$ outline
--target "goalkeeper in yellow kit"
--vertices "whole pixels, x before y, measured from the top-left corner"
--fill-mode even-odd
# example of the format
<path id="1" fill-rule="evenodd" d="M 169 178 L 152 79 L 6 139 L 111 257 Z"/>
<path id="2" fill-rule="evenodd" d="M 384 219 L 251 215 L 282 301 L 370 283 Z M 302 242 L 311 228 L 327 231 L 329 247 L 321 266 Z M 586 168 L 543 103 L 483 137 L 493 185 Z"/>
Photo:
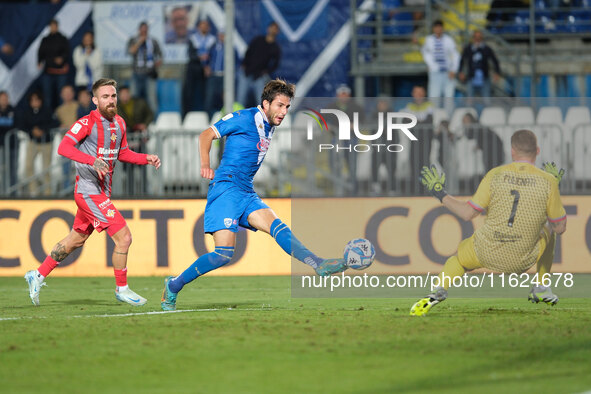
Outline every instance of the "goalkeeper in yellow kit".
<path id="1" fill-rule="evenodd" d="M 476 230 L 474 234 L 459 244 L 457 254 L 447 260 L 439 277 L 441 286 L 432 290 L 431 294 L 415 303 L 409 314 L 417 316 L 425 315 L 435 305 L 447 298 L 447 292 L 452 278 L 463 275 L 467 271 L 483 267 L 496 272 L 511 273 L 523 273 L 535 264 L 540 279 L 551 270 L 554 255 L 555 233 L 561 234 L 566 231 L 566 212 L 561 202 L 558 186 L 564 170 L 559 171 L 554 163 L 544 163 L 544 171 L 535 167 L 534 162 L 540 151 L 535 134 L 527 129 L 514 132 L 511 141 L 512 163 L 494 168 L 485 175 L 472 199 L 466 202 L 448 195 L 445 190 L 445 173 L 439 174 L 435 167 L 422 167 L 421 180 L 425 187 L 451 211 L 465 220 L 470 220 L 486 210 L 487 216 L 483 226 Z M 535 303 L 544 302 L 553 306 L 558 300 L 549 287 L 539 285 L 532 287 L 528 299 Z"/>

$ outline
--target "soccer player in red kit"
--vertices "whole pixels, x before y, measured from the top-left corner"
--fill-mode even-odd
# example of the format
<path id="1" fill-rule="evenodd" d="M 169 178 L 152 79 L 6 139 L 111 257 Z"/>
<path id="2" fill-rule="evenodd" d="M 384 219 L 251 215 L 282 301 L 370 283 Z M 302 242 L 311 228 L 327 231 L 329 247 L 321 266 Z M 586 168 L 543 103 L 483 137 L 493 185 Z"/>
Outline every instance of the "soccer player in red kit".
<path id="1" fill-rule="evenodd" d="M 158 169 L 161 163 L 157 155 L 139 154 L 129 149 L 126 136 L 126 123 L 117 113 L 117 82 L 111 79 L 99 79 L 92 85 L 93 101 L 97 108 L 88 115 L 79 119 L 66 134 L 60 144 L 58 153 L 74 161 L 76 168 L 75 202 L 78 208 L 71 232 L 62 240 L 57 243 L 38 269 L 27 272 L 25 276 L 29 286 L 30 297 L 34 305 L 39 305 L 39 293 L 45 278 L 53 269 L 71 253 L 82 246 L 95 229 L 100 232 L 105 229 L 115 244 L 112 258 L 116 283 L 115 293 L 117 300 L 136 306 L 144 305 L 147 300 L 131 290 L 127 283 L 127 256 L 132 237 L 125 220 L 110 200 L 112 179 L 116 161 L 145 165 L 149 164 Z"/>

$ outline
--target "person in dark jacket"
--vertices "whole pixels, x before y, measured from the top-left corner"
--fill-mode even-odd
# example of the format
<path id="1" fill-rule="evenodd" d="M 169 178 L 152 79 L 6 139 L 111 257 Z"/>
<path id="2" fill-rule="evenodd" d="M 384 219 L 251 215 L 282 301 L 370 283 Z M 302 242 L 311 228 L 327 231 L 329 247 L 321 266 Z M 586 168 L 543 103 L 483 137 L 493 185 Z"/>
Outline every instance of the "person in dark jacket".
<path id="1" fill-rule="evenodd" d="M 58 126 L 58 123 L 48 108 L 44 106 L 42 97 L 39 92 L 33 92 L 29 97 L 29 105 L 20 113 L 18 123 L 19 128 L 27 133 L 30 138 L 27 151 L 25 172 L 27 179 L 33 175 L 33 164 L 38 153 L 42 155 L 43 170 L 49 169 L 51 162 L 51 151 L 52 147 L 51 134 L 51 129 Z M 31 196 L 37 196 L 39 187 L 44 184 L 43 194 L 47 195 L 50 194 L 49 171 L 39 179 L 29 183 L 29 192 Z"/>
<path id="2" fill-rule="evenodd" d="M 206 81 L 205 69 L 209 63 L 209 54 L 211 47 L 215 44 L 216 40 L 214 36 L 210 33 L 210 25 L 208 21 L 204 19 L 199 22 L 197 32 L 190 36 L 187 45 L 188 61 L 185 72 L 185 79 L 183 87 L 183 116 L 192 111 L 201 111 L 205 110 L 205 106 L 204 102 Z"/>
<path id="3" fill-rule="evenodd" d="M 281 50 L 276 38 L 280 32 L 279 25 L 275 22 L 271 22 L 267 28 L 267 34 L 255 37 L 250 43 L 243 60 L 238 74 L 237 99 L 240 103 L 246 107 L 254 106 L 256 101 L 249 101 L 249 95 L 252 91 L 256 94 L 262 91 L 265 85 L 270 79 L 271 74 L 278 68 L 281 56 Z"/>
<path id="4" fill-rule="evenodd" d="M 482 31 L 476 30 L 473 34 L 473 38 L 472 43 L 467 45 L 463 50 L 458 71 L 458 76 L 461 81 L 466 83 L 467 93 L 468 98 L 478 96 L 485 98 L 485 103 L 488 104 L 491 96 L 491 81 L 489 67 L 489 63 L 493 62 L 494 72 L 491 77 L 495 83 L 500 79 L 500 68 L 498 60 L 494 52 L 484 41 Z M 463 72 L 465 66 L 467 69 L 467 73 Z"/>
<path id="5" fill-rule="evenodd" d="M 67 82 L 67 77 L 70 67 L 70 48 L 68 40 L 64 35 L 59 32 L 59 26 L 57 20 L 54 19 L 49 23 L 50 33 L 42 39 L 38 52 L 38 67 L 43 70 L 41 78 L 41 84 L 44 98 L 45 106 L 53 111 L 58 106 L 58 96 L 62 88 Z"/>

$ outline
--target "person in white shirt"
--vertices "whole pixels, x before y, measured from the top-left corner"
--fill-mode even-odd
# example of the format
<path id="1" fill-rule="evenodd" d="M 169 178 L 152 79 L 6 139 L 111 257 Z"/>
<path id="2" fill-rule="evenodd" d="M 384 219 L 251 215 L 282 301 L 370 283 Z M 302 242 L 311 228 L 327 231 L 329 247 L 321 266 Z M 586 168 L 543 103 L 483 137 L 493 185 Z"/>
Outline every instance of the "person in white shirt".
<path id="1" fill-rule="evenodd" d="M 78 90 L 84 89 L 90 92 L 94 81 L 103 77 L 103 62 L 101 50 L 95 47 L 93 32 L 89 31 L 83 35 L 81 44 L 76 47 L 73 52 L 73 60 L 76 68 L 75 85 Z"/>
<path id="2" fill-rule="evenodd" d="M 423 58 L 428 67 L 429 74 L 428 95 L 438 106 L 438 98 L 442 96 L 448 98 L 454 97 L 455 91 L 455 73 L 459 66 L 460 56 L 453 39 L 448 35 L 444 33 L 443 24 L 441 20 L 436 20 L 433 24 L 432 30 L 433 34 L 427 37 L 422 48 L 422 52 Z M 452 100 L 446 100 L 446 109 L 448 104 L 453 106 Z"/>

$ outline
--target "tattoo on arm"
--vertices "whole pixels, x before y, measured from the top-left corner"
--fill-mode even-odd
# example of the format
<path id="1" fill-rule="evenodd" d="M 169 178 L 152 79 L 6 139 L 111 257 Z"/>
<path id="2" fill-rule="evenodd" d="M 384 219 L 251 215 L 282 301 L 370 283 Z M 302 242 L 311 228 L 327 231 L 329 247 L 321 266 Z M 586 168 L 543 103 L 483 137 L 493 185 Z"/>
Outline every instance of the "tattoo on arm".
<path id="1" fill-rule="evenodd" d="M 56 262 L 60 262 L 64 260 L 69 254 L 66 250 L 65 246 L 60 243 L 58 243 L 54 248 L 51 253 L 51 258 L 55 260 Z"/>

